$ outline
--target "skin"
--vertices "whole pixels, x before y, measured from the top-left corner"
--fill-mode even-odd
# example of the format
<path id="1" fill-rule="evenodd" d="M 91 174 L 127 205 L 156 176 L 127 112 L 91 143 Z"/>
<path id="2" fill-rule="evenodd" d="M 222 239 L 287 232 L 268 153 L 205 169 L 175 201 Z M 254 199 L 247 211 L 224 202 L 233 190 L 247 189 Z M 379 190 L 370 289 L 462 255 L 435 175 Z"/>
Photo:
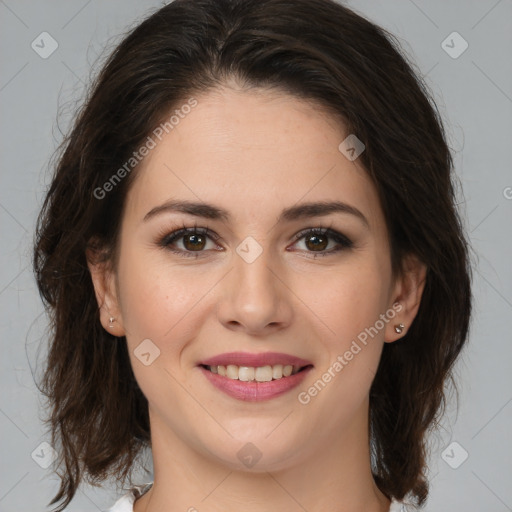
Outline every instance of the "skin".
<path id="1" fill-rule="evenodd" d="M 388 234 L 376 190 L 358 160 L 350 162 L 337 148 L 347 135 L 342 126 L 313 104 L 277 91 L 242 90 L 233 83 L 196 97 L 199 103 L 147 156 L 128 195 L 122 220 L 118 266 L 113 270 L 89 261 L 104 328 L 116 336 L 126 336 L 135 378 L 149 402 L 154 473 L 154 487 L 134 504 L 134 511 L 267 512 L 269 508 L 286 511 L 388 512 L 390 501 L 376 486 L 371 475 L 368 425 L 369 391 L 385 342 L 391 343 L 404 335 L 418 311 L 426 270 L 413 256 L 406 261 L 406 272 L 396 278 L 392 275 Z M 274 351 L 296 355 L 313 362 L 314 368 L 299 387 L 267 402 L 243 402 L 227 396 L 211 385 L 196 365 L 202 360 L 229 351 L 263 352 Z M 297 394 L 311 387 L 350 346 L 352 341 L 398 301 L 403 308 L 307 405 L 299 403 Z M 208 227 L 222 238 L 218 241 L 207 239 L 199 259 L 181 257 L 158 245 L 159 236 L 182 228 Z M 282 209 L 304 202 L 340 200 L 360 210 L 368 221 L 368 227 L 354 215 L 339 213 L 275 224 Z M 229 210 L 231 221 L 198 218 L 181 212 L 166 212 L 143 222 L 146 213 L 170 199 L 208 202 Z M 353 247 L 313 259 L 315 254 L 338 246 L 332 239 L 316 252 L 310 235 L 295 241 L 293 236 L 306 228 L 330 227 L 353 240 Z M 235 250 L 248 235 L 256 239 L 262 250 L 261 255 L 249 264 Z M 150 339 L 161 353 L 148 367 L 133 354 L 143 339 Z M 250 441 L 263 455 L 251 469 L 243 466 L 236 453 Z M 194 254 L 190 241 L 182 238 L 174 242 L 174 248 Z M 393 328 L 398 322 L 407 326 L 400 335 Z M 117 319 L 110 328 L 109 316 Z"/>

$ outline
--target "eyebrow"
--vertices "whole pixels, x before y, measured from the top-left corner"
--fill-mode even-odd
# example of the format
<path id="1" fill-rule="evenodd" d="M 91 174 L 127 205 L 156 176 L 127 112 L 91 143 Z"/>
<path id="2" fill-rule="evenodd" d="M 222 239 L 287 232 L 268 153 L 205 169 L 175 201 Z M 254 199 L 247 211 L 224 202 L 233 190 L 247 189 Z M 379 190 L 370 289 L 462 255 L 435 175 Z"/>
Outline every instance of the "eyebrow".
<path id="1" fill-rule="evenodd" d="M 361 221 L 369 228 L 369 222 L 360 210 L 350 205 L 340 201 L 332 201 L 330 202 L 313 202 L 303 203 L 289 207 L 283 210 L 280 215 L 277 222 L 289 222 L 302 219 L 329 215 L 335 213 L 348 214 L 356 217 Z M 170 200 L 160 205 L 155 207 L 146 214 L 143 220 L 145 222 L 158 215 L 167 212 L 179 212 L 188 214 L 203 218 L 225 221 L 229 223 L 231 217 L 228 211 L 220 207 L 210 204 L 201 202 L 181 201 Z"/>

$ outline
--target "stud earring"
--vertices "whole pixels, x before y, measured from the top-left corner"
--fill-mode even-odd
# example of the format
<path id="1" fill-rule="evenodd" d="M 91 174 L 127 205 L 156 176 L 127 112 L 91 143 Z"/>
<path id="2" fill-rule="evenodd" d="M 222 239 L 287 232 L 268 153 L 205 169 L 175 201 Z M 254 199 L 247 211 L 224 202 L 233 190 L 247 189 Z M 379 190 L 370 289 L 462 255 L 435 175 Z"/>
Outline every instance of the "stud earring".
<path id="1" fill-rule="evenodd" d="M 394 326 L 394 328 L 396 333 L 400 334 L 402 333 L 405 326 L 405 325 L 401 323 Z"/>
<path id="2" fill-rule="evenodd" d="M 114 317 L 110 317 L 109 320 L 109 328 L 113 328 L 114 326 L 113 327 L 113 322 L 115 322 L 115 318 Z"/>

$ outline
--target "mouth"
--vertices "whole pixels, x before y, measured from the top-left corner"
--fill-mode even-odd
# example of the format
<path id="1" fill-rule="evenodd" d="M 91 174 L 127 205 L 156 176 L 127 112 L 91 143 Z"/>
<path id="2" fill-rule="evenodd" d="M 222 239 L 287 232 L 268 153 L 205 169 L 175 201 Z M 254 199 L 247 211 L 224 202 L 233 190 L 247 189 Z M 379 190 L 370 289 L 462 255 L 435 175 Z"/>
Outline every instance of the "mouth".
<path id="1" fill-rule="evenodd" d="M 309 370 L 313 369 L 313 364 L 308 361 L 291 355 L 274 353 L 257 354 L 241 353 L 231 353 L 214 357 L 202 362 L 198 366 L 210 383 L 220 390 L 234 398 L 246 401 L 261 401 L 277 397 L 289 391 L 301 383 Z"/>
<path id="2" fill-rule="evenodd" d="M 205 365 L 201 364 L 200 366 L 214 374 L 234 380 L 239 380 L 243 382 L 268 382 L 278 380 L 289 377 L 305 370 L 313 365 L 298 366 L 294 365 L 282 365 L 282 364 L 253 367 L 233 365 Z"/>

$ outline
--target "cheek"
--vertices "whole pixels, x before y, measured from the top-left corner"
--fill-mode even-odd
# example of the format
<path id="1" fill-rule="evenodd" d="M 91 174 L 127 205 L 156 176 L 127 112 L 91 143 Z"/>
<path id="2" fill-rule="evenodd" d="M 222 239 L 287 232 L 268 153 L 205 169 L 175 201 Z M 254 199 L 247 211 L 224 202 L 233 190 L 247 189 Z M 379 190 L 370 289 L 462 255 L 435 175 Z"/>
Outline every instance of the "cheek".
<path id="1" fill-rule="evenodd" d="M 351 272 L 336 272 L 325 283 L 324 292 L 318 291 L 311 296 L 313 307 L 319 318 L 315 322 L 319 330 L 314 334 L 317 340 L 319 363 L 316 369 L 315 379 L 308 383 L 308 387 L 301 388 L 300 404 L 308 403 L 305 410 L 311 411 L 311 422 L 320 424 L 317 427 L 338 432 L 339 425 L 348 424 L 367 398 L 370 388 L 378 367 L 382 351 L 386 324 L 380 317 L 386 313 L 387 283 L 375 265 L 365 267 L 353 268 Z"/>
<path id="2" fill-rule="evenodd" d="M 360 333 L 364 333 L 378 321 L 381 314 L 385 313 L 389 292 L 388 274 L 382 273 L 379 265 L 371 260 L 365 263 L 333 271 L 321 279 L 309 280 L 302 284 L 301 296 L 307 297 L 306 304 L 315 314 L 321 321 L 327 336 L 320 338 L 330 346 L 329 352 L 333 350 L 346 350 L 350 345 L 352 340 L 356 339 Z M 379 334 L 374 336 L 375 339 L 383 339 L 384 331 L 380 321 L 378 327 Z"/>
<path id="3" fill-rule="evenodd" d="M 153 258 L 141 249 L 126 247 L 119 262 L 119 289 L 121 300 L 121 310 L 131 364 L 137 382 L 144 394 L 152 404 L 165 404 L 183 408 L 182 401 L 187 399 L 176 379 L 183 381 L 182 355 L 189 341 L 197 338 L 202 321 L 199 315 L 204 314 L 204 304 L 202 300 L 215 283 L 212 275 L 193 278 L 193 270 L 192 265 L 188 270 L 173 268 L 165 258 L 159 257 Z"/>
<path id="4" fill-rule="evenodd" d="M 195 311 L 199 310 L 201 301 L 213 284 L 212 277 L 199 275 L 194 269 L 172 268 L 163 256 L 152 258 L 141 250 L 126 248 L 122 253 L 123 257 L 119 263 L 119 288 L 121 299 L 121 311 L 129 345 L 133 348 L 144 339 L 149 338 L 165 353 L 179 351 L 179 339 L 186 337 L 186 332 L 199 324 L 191 320 Z M 177 340 L 178 343 L 169 343 L 169 340 Z"/>
<path id="5" fill-rule="evenodd" d="M 301 293 L 305 294 L 307 289 L 316 291 L 305 296 L 309 297 L 307 304 L 317 317 L 314 324 L 318 326 L 318 331 L 314 335 L 317 339 L 319 361 L 316 378 L 309 389 L 303 389 L 319 410 L 332 412 L 331 421 L 333 428 L 340 422 L 344 423 L 366 398 L 378 367 L 383 346 L 386 322 L 381 319 L 381 315 L 386 313 L 387 301 L 389 290 L 389 275 L 382 271 L 382 265 L 375 260 L 369 259 L 356 265 L 332 272 L 327 279 L 316 280 L 317 286 L 312 287 L 312 281 L 308 281 L 309 287 L 304 283 Z"/>

